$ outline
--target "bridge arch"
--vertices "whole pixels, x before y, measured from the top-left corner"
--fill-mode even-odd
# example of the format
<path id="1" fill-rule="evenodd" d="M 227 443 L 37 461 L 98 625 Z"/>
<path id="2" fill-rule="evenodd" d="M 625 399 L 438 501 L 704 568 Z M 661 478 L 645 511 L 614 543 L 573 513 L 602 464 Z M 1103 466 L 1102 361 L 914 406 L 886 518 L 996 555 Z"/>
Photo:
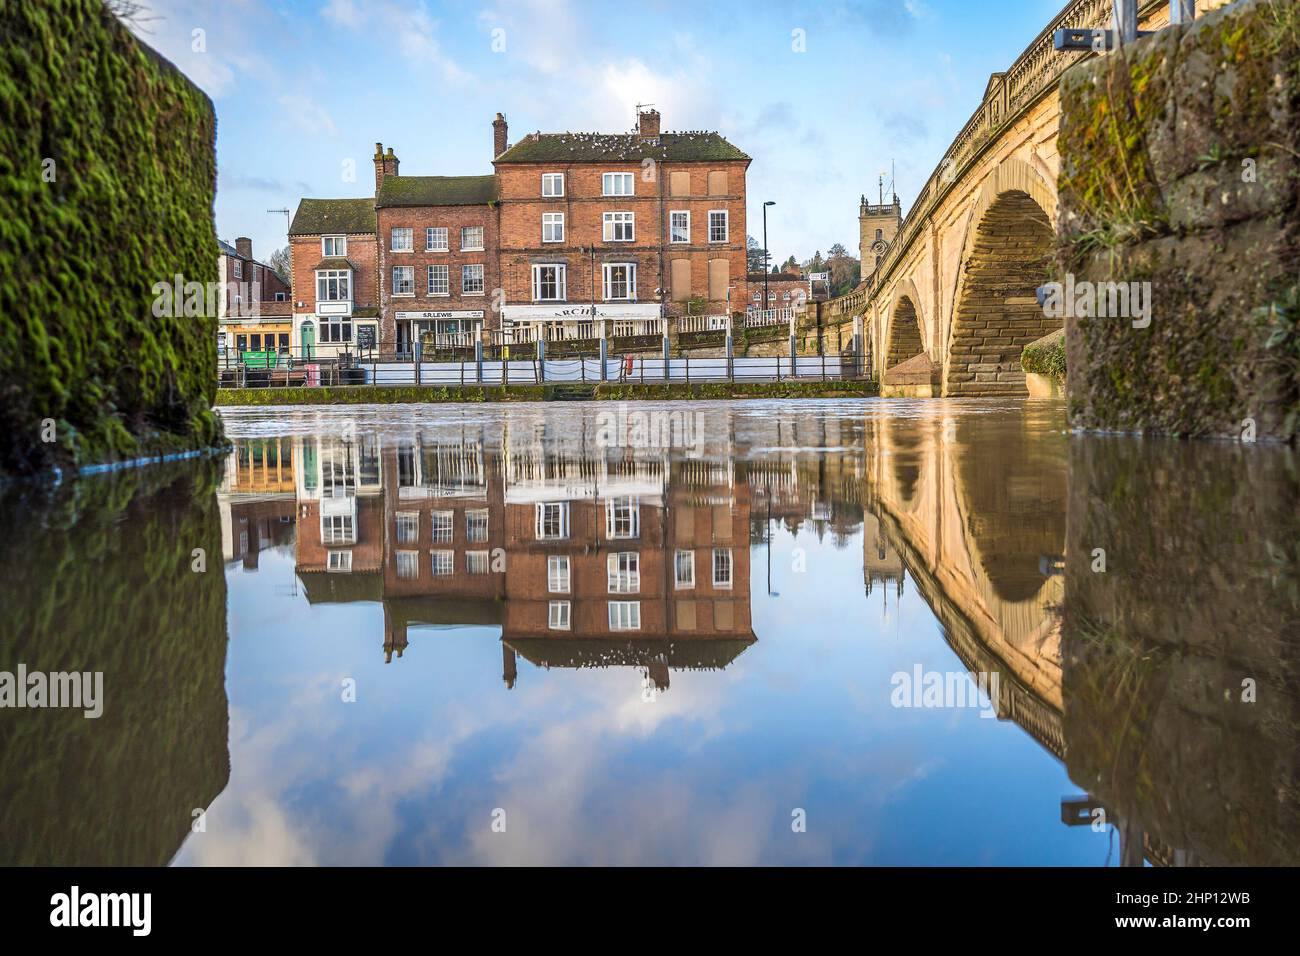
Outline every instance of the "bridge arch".
<path id="1" fill-rule="evenodd" d="M 1061 326 L 1061 320 L 1048 318 L 1037 301 L 1036 290 L 1047 280 L 1056 213 L 1056 193 L 1032 166 L 1019 159 L 1006 159 L 983 180 L 968 221 L 944 368 L 943 394 L 954 396 L 1028 396 L 1019 362 L 1022 347 Z"/>
<path id="2" fill-rule="evenodd" d="M 891 368 L 925 351 L 926 327 L 919 305 L 920 298 L 914 285 L 910 279 L 905 279 L 898 285 L 888 311 L 884 353 L 884 369 Z"/>

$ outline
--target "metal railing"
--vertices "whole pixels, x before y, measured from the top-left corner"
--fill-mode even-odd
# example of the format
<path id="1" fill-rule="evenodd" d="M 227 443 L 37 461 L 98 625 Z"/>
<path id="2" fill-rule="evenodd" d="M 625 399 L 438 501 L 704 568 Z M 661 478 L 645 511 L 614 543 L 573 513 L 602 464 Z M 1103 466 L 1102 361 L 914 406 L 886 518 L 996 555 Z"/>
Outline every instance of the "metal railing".
<path id="1" fill-rule="evenodd" d="M 745 315 L 745 326 L 749 328 L 782 325 L 789 325 L 793 319 L 794 311 L 791 307 L 772 309 L 747 311 Z"/>

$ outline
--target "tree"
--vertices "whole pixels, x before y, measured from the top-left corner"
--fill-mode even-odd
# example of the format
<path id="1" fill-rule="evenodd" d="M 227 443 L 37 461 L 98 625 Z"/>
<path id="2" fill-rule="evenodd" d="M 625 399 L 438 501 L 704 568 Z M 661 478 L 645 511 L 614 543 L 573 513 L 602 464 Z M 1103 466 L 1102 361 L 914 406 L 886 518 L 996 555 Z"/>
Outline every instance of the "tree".
<path id="1" fill-rule="evenodd" d="M 754 237 L 750 236 L 747 239 L 747 271 L 752 274 L 766 272 L 766 267 L 764 259 L 764 250 Z"/>
<path id="2" fill-rule="evenodd" d="M 830 255 L 825 264 L 825 271 L 830 272 L 830 292 L 832 296 L 841 295 L 849 291 L 858 284 L 861 274 L 861 265 L 857 258 L 849 255 L 841 244 L 837 243 L 831 247 Z"/>
<path id="3" fill-rule="evenodd" d="M 811 273 L 820 273 L 826 271 L 825 267 L 825 263 L 821 255 L 820 250 L 815 252 L 813 259 L 806 264 L 807 271 Z"/>
<path id="4" fill-rule="evenodd" d="M 799 263 L 795 256 L 791 255 L 780 267 L 782 272 L 794 275 L 798 275 L 801 270 Z"/>
<path id="5" fill-rule="evenodd" d="M 273 252 L 267 262 L 271 270 L 287 283 L 291 283 L 290 247 L 286 246 Z"/>
<path id="6" fill-rule="evenodd" d="M 829 249 L 828 258 L 842 257 L 847 255 L 847 251 L 843 245 L 837 242 Z"/>

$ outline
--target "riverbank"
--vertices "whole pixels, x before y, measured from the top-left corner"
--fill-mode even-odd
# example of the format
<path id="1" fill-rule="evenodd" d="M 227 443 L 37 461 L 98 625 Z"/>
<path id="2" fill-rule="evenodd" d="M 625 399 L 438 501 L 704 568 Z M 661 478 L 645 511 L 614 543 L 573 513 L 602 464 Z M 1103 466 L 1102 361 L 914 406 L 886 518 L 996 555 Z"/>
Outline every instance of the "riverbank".
<path id="1" fill-rule="evenodd" d="M 841 381 L 798 381 L 751 383 L 610 383 L 581 385 L 577 383 L 497 386 L 342 386 L 307 388 L 250 388 L 217 390 L 216 407 L 375 404 L 419 404 L 553 401 L 564 399 L 610 400 L 614 401 L 655 400 L 843 398 L 848 397 L 875 397 L 878 393 L 877 382 L 864 380 Z"/>

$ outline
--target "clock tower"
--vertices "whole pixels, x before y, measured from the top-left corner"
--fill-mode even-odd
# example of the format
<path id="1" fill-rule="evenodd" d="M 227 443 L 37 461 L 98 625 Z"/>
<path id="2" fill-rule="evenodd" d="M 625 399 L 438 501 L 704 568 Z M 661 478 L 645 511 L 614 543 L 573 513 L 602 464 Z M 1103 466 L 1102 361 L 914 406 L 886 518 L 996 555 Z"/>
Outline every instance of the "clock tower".
<path id="1" fill-rule="evenodd" d="M 860 233 L 859 249 L 861 264 L 861 276 L 864 281 L 872 275 L 899 231 L 902 219 L 899 199 L 895 193 L 890 204 L 883 203 L 883 194 L 879 204 L 869 204 L 864 195 L 861 199 L 859 215 Z"/>

